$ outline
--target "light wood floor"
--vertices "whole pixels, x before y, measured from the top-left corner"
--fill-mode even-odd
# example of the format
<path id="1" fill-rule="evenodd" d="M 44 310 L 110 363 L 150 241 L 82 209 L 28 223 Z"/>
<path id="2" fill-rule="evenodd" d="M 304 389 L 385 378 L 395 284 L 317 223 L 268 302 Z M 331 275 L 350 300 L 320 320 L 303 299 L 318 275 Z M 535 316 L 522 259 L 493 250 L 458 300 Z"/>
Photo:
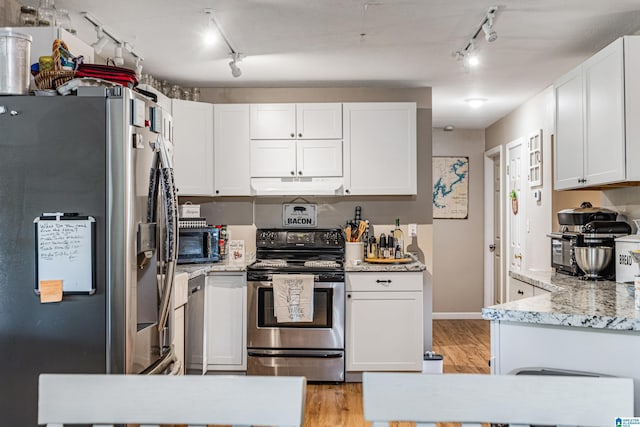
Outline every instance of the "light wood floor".
<path id="1" fill-rule="evenodd" d="M 482 320 L 434 320 L 433 325 L 433 351 L 444 356 L 443 371 L 447 373 L 490 373 L 488 362 L 490 356 L 489 322 Z M 352 427 L 370 427 L 371 423 L 365 422 L 363 417 L 362 398 L 362 389 L 360 383 L 346 383 L 338 385 L 307 384 L 307 389 L 304 427 L 333 427 L 337 426 Z M 396 423 L 395 427 L 408 427 L 416 424 L 408 423 Z"/>

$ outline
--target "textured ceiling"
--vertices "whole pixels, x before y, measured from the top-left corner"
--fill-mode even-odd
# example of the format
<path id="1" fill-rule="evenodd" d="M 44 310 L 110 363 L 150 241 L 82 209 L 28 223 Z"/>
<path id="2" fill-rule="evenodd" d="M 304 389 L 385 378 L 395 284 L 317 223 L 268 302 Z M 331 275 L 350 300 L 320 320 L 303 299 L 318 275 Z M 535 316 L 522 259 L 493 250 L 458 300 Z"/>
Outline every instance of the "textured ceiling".
<path id="1" fill-rule="evenodd" d="M 93 27 L 76 12 L 89 11 L 111 31 L 134 46 L 135 51 L 144 57 L 144 72 L 187 86 L 210 87 L 319 87 L 326 86 L 433 87 L 433 126 L 450 124 L 465 128 L 485 128 L 549 85 L 558 77 L 619 36 L 640 30 L 640 0 L 505 0 L 498 2 L 471 0 L 188 0 L 56 0 L 56 7 L 69 9 L 80 37 L 90 43 L 97 39 Z M 466 72 L 451 53 L 464 47 L 479 25 L 487 9 L 495 4 L 499 7 L 494 24 L 499 39 L 489 44 L 480 33 L 477 50 L 482 62 L 476 70 Z M 240 65 L 242 76 L 233 79 L 228 64 L 228 51 L 223 42 L 208 47 L 203 45 L 201 35 L 208 23 L 204 8 L 213 8 L 214 15 L 233 47 L 244 55 Z M 470 109 L 463 99 L 480 97 L 488 100 L 482 108 Z"/>

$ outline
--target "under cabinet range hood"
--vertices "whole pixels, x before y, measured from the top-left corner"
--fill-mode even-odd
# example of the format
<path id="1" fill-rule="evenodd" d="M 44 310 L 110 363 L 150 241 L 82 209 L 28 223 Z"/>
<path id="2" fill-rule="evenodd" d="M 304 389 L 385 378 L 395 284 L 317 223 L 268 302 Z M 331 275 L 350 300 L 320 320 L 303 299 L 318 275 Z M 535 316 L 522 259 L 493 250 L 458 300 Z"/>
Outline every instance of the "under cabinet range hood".
<path id="1" fill-rule="evenodd" d="M 251 181 L 252 194 L 260 196 L 311 196 L 328 195 L 335 196 L 344 194 L 343 181 L 343 177 L 327 177 L 301 178 L 297 177 L 295 178 L 252 178 Z"/>

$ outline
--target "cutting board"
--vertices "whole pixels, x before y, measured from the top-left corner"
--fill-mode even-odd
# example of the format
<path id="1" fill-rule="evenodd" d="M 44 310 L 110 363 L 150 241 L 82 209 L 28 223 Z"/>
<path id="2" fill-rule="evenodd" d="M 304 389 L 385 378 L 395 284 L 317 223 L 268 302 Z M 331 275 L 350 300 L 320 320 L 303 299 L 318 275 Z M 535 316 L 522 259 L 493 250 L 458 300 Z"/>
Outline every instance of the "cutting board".
<path id="1" fill-rule="evenodd" d="M 365 261 L 370 263 L 389 264 L 402 264 L 412 262 L 412 258 L 407 257 L 407 258 L 390 259 L 380 258 L 365 258 Z"/>

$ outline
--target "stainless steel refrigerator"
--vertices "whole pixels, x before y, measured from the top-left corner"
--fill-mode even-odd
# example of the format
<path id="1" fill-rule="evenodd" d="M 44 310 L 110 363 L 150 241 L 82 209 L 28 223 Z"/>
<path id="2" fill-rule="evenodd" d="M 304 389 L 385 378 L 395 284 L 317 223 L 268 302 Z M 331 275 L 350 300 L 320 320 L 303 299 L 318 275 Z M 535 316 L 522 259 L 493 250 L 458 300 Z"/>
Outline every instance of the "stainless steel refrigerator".
<path id="1" fill-rule="evenodd" d="M 123 373 L 132 374 L 165 373 L 173 359 L 168 318 L 177 236 L 177 212 L 171 165 L 171 117 L 150 101 L 127 88 L 79 88 L 77 97 L 0 96 L 0 426 L 35 426 L 38 400 L 37 386 L 39 373 Z M 73 213 L 95 218 L 92 266 L 96 293 L 65 293 L 61 302 L 41 303 L 38 294 L 35 218 L 51 212 Z"/>

